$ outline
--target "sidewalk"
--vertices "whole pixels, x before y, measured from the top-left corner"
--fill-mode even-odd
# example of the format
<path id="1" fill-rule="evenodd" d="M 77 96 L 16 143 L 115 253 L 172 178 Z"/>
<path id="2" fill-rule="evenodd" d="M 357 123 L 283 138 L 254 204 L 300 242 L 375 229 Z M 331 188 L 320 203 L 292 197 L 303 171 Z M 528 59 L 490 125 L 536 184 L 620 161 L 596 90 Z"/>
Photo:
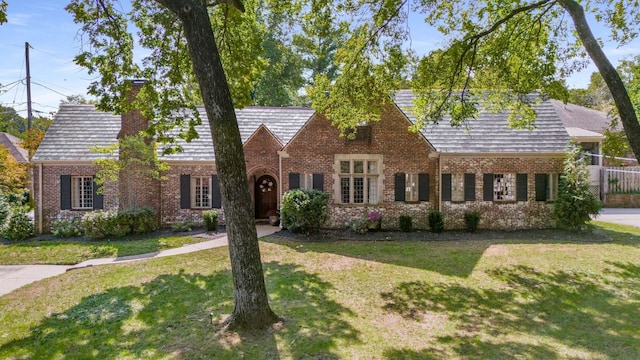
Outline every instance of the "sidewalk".
<path id="1" fill-rule="evenodd" d="M 212 240 L 157 252 L 117 258 L 111 258 L 91 259 L 75 265 L 66 266 L 64 265 L 6 265 L 0 266 L 0 296 L 6 294 L 27 284 L 47 278 L 59 275 L 67 271 L 87 267 L 101 265 L 115 264 L 176 255 L 185 254 L 217 247 L 227 246 L 228 242 L 227 235 Z M 269 235 L 277 231 L 280 228 L 268 225 L 257 225 L 256 227 L 259 238 Z"/>

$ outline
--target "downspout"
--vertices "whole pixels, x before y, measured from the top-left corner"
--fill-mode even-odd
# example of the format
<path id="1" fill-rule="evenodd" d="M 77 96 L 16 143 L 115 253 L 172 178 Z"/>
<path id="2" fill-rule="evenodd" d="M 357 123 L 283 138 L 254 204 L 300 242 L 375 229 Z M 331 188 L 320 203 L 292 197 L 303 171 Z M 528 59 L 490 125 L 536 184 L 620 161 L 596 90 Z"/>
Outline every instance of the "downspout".
<path id="1" fill-rule="evenodd" d="M 278 167 L 278 177 L 279 175 L 278 187 L 277 208 L 280 209 L 281 200 L 282 196 L 282 183 L 283 179 L 282 174 L 282 155 L 281 151 L 278 151 L 279 164 Z"/>
<path id="2" fill-rule="evenodd" d="M 438 186 L 439 197 L 438 200 L 438 211 L 442 213 L 442 182 L 441 184 L 442 178 L 442 155 L 438 156 L 438 166 L 439 164 L 438 171 L 438 179 L 436 179 Z"/>
<path id="3" fill-rule="evenodd" d="M 38 233 L 42 234 L 42 188 L 43 186 L 42 181 L 43 177 L 42 172 L 42 163 L 39 163 L 38 166 L 39 169 L 38 174 Z"/>

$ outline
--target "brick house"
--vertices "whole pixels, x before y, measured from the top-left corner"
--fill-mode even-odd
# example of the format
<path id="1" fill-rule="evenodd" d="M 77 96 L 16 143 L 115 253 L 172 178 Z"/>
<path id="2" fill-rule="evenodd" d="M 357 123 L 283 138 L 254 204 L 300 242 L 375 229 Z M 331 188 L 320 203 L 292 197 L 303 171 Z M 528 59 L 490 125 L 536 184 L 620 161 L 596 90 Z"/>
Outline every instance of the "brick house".
<path id="1" fill-rule="evenodd" d="M 366 217 L 369 212 L 378 210 L 383 216 L 383 228 L 396 228 L 399 214 L 411 215 L 415 228 L 427 228 L 427 214 L 432 210 L 443 211 L 448 229 L 463 227 L 463 213 L 467 210 L 481 211 L 481 228 L 513 229 L 552 227 L 551 202 L 555 197 L 565 149 L 569 137 L 552 105 L 546 100 L 535 106 L 538 116 L 535 130 L 516 130 L 507 128 L 507 114 L 484 113 L 461 129 L 446 124 L 430 125 L 419 133 L 407 130 L 415 119 L 411 112 L 412 94 L 408 91 L 398 91 L 395 96 L 395 104 L 383 109 L 381 121 L 360 126 L 354 139 L 343 138 L 324 116 L 306 108 L 249 107 L 236 111 L 245 153 L 246 165 L 256 218 L 265 218 L 268 212 L 278 208 L 283 193 L 294 188 L 315 188 L 330 194 L 329 206 L 330 220 L 326 226 L 340 228 L 353 219 Z M 35 174 L 36 229 L 47 232 L 55 219 L 73 217 L 96 208 L 117 208 L 123 191 L 138 186 L 135 191 L 146 194 L 145 204 L 158 210 L 161 223 L 166 225 L 186 219 L 199 219 L 204 208 L 221 208 L 212 141 L 206 120 L 197 128 L 200 138 L 183 146 L 184 152 L 161 157 L 171 166 L 164 180 L 155 182 L 127 181 L 124 173 L 119 183 L 106 185 L 104 195 L 96 195 L 92 177 L 97 170 L 91 163 L 100 155 L 88 151 L 94 145 L 103 146 L 113 143 L 117 138 L 147 125 L 137 113 L 118 116 L 96 111 L 92 105 L 62 105 L 34 158 Z M 207 117 L 201 107 L 202 119 Z"/>

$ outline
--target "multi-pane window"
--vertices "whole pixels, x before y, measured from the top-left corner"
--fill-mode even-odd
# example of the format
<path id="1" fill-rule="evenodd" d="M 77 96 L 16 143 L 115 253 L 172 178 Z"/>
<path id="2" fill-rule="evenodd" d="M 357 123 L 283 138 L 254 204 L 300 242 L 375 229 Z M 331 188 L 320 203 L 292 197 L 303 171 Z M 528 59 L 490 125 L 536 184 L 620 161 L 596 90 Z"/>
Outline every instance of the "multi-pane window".
<path id="1" fill-rule="evenodd" d="M 299 188 L 305 190 L 310 190 L 314 189 L 313 182 L 313 174 L 307 173 L 309 174 L 300 173 L 299 176 Z"/>
<path id="2" fill-rule="evenodd" d="M 378 188 L 379 166 L 378 160 L 350 159 L 348 160 L 339 160 L 340 198 L 340 203 L 366 204 L 364 203 L 374 204 L 378 203 Z"/>
<path id="3" fill-rule="evenodd" d="M 211 208 L 211 177 L 207 176 L 191 176 L 191 195 L 192 193 L 191 206 L 193 208 Z"/>
<path id="4" fill-rule="evenodd" d="M 556 174 L 547 174 L 548 176 L 547 189 L 547 201 L 555 201 L 557 197 L 558 192 L 559 174 L 555 173 Z"/>
<path id="5" fill-rule="evenodd" d="M 493 189 L 494 201 L 516 201 L 516 178 L 515 174 L 508 173 L 506 174 L 494 174 Z"/>
<path id="6" fill-rule="evenodd" d="M 418 178 L 418 174 L 405 174 L 405 201 L 410 202 L 415 202 L 419 201 L 419 191 Z"/>
<path id="7" fill-rule="evenodd" d="M 461 202 L 465 200 L 464 193 L 464 174 L 451 174 L 451 180 L 452 178 L 451 187 L 451 201 L 457 202 Z"/>
<path id="8" fill-rule="evenodd" d="M 75 209 L 93 209 L 93 176 L 78 176 L 76 177 L 72 177 L 72 190 L 71 194 L 72 208 Z"/>
<path id="9" fill-rule="evenodd" d="M 543 173 L 535 175 L 536 187 L 536 201 L 554 201 L 557 199 L 559 178 L 559 173 Z"/>

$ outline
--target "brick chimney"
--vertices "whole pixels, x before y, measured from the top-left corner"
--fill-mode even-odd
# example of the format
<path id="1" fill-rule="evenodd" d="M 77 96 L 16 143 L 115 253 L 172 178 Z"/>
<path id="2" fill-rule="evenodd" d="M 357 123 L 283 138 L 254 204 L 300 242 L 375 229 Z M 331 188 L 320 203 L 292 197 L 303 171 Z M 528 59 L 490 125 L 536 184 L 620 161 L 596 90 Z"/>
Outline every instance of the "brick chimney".
<path id="1" fill-rule="evenodd" d="M 143 165 L 135 165 L 120 172 L 118 184 L 119 196 L 119 205 L 121 209 L 130 209 L 134 208 L 147 207 L 155 209 L 158 215 L 160 214 L 160 181 L 150 177 L 149 173 Z M 142 116 L 141 111 L 137 109 L 134 109 L 121 115 L 121 128 L 117 138 L 121 140 L 129 136 L 137 135 L 148 128 L 148 120 Z M 126 99 L 129 103 L 133 102 L 145 83 L 145 80 L 129 80 L 131 89 Z M 124 152 L 121 148 L 119 154 L 120 160 L 137 155 Z M 151 143 L 151 138 L 146 138 L 145 141 L 149 147 Z"/>
<path id="2" fill-rule="evenodd" d="M 137 108 L 130 111 L 130 112 L 121 114 L 121 128 L 117 138 L 120 139 L 126 136 L 135 135 L 142 131 L 146 130 L 148 127 L 148 120 L 142 116 L 141 112 Z M 130 91 L 127 96 L 127 102 L 130 103 L 134 101 L 145 82 L 145 80 L 126 80 L 130 83 L 131 87 Z"/>

